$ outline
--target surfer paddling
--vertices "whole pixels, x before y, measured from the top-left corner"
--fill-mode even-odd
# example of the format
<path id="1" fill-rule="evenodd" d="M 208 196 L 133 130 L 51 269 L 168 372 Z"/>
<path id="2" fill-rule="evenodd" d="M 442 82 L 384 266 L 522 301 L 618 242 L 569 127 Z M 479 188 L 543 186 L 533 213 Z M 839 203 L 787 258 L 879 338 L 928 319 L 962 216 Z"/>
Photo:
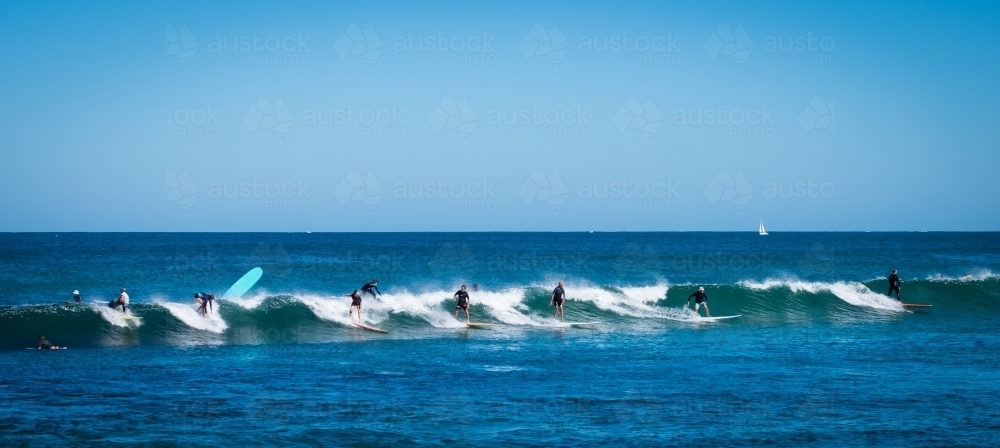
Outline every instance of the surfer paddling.
<path id="1" fill-rule="evenodd" d="M 355 290 L 349 297 L 353 298 L 352 299 L 352 303 L 349 310 L 349 316 L 353 321 L 353 313 L 356 306 L 357 309 L 358 317 L 358 321 L 359 325 L 362 321 L 361 310 L 362 297 L 358 290 Z"/>
<path id="2" fill-rule="evenodd" d="M 467 323 L 470 323 L 470 319 L 469 308 L 471 304 L 470 296 L 466 290 L 466 285 L 462 285 L 459 291 L 456 292 L 453 297 L 456 301 L 456 305 L 454 313 L 455 319 L 458 319 L 459 310 L 464 310 L 466 315 L 466 319 Z"/>
<path id="3" fill-rule="evenodd" d="M 900 295 L 900 281 L 897 270 L 893 268 L 892 272 L 888 278 L 889 290 L 887 296 L 891 297 L 893 292 L 897 293 L 896 294 L 896 299 L 901 302 Z"/>
<path id="4" fill-rule="evenodd" d="M 695 300 L 694 310 L 696 314 L 700 314 L 699 309 L 703 306 L 705 309 L 705 317 L 711 317 L 707 303 L 708 298 L 706 296 L 704 287 L 700 287 L 697 291 L 688 296 L 685 308 L 689 305 L 692 298 L 696 299 Z"/>
<path id="5" fill-rule="evenodd" d="M 560 281 L 555 289 L 554 289 L 550 299 L 550 306 L 554 306 L 554 318 L 558 318 L 562 321 L 564 321 L 564 311 L 563 306 L 565 299 L 565 293 L 563 285 L 563 282 Z"/>
<path id="6" fill-rule="evenodd" d="M 59 347 L 55 345 L 48 341 L 44 335 L 42 335 L 39 340 L 38 347 L 38 349 L 59 349 Z"/>

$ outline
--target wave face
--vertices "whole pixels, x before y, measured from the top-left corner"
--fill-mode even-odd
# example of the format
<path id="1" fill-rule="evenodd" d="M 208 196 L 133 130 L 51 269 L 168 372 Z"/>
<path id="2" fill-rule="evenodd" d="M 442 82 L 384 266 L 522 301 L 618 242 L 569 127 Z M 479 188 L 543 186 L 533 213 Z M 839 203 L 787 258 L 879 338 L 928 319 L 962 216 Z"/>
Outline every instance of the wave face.
<path id="1" fill-rule="evenodd" d="M 217 301 L 215 313 L 206 317 L 198 316 L 194 302 L 172 301 L 161 298 L 151 303 L 134 304 L 131 312 L 143 319 L 127 320 L 101 302 L 83 304 L 0 306 L 0 348 L 18 349 L 34 345 L 42 332 L 55 343 L 80 347 L 108 346 L 288 343 L 335 340 L 356 336 L 358 331 L 351 324 L 348 298 L 310 294 L 260 294 L 235 301 Z M 816 282 L 793 279 L 770 279 L 721 285 L 705 285 L 713 316 L 741 314 L 740 325 L 808 325 L 818 323 L 860 323 L 898 320 L 913 314 L 881 291 L 884 281 L 856 282 Z M 684 306 L 688 294 L 697 289 L 695 285 L 601 286 L 567 283 L 566 321 L 571 322 L 600 322 L 597 328 L 606 331 L 632 331 L 708 323 Z M 366 298 L 363 303 L 363 321 L 388 330 L 399 337 L 425 337 L 465 331 L 465 326 L 453 317 L 454 305 L 451 291 L 433 290 L 416 293 L 405 292 L 387 293 L 376 299 Z M 1000 280 L 991 277 L 986 279 L 912 281 L 904 284 L 902 297 L 908 302 L 932 304 L 932 311 L 916 311 L 947 325 L 956 320 L 995 316 L 1000 309 Z M 549 286 L 533 285 L 496 291 L 484 290 L 472 292 L 472 320 L 495 323 L 508 331 L 529 331 L 565 328 L 569 325 L 552 317 Z"/>

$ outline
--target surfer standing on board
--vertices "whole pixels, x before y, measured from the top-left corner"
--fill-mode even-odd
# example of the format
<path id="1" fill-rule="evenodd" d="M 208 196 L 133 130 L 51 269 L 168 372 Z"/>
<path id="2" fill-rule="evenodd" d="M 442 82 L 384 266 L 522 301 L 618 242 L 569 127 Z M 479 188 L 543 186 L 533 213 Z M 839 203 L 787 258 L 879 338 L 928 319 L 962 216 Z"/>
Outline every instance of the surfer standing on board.
<path id="1" fill-rule="evenodd" d="M 370 294 L 374 300 L 376 297 L 376 291 L 380 297 L 381 293 L 377 287 L 377 280 L 374 279 L 362 286 L 361 291 L 362 295 L 366 294 Z"/>
<path id="2" fill-rule="evenodd" d="M 699 309 L 703 306 L 705 309 L 705 317 L 711 317 L 707 303 L 707 296 L 704 291 L 705 291 L 704 287 L 699 287 L 698 291 L 689 295 L 686 303 L 685 308 L 689 305 L 692 297 L 695 299 L 694 311 L 699 315 Z"/>
<path id="3" fill-rule="evenodd" d="M 896 269 L 893 269 L 892 272 L 888 278 L 889 286 L 889 290 L 887 296 L 891 297 L 893 292 L 897 293 L 896 294 L 896 299 L 901 302 L 900 295 L 900 280 Z"/>
<path id="4" fill-rule="evenodd" d="M 565 292 L 563 286 L 563 282 L 559 281 L 557 286 L 554 290 L 550 299 L 550 305 L 554 305 L 554 318 L 557 317 L 562 321 L 564 321 L 564 313 L 563 304 L 565 300 Z"/>
<path id="5" fill-rule="evenodd" d="M 454 298 L 456 301 L 456 307 L 454 313 L 455 319 L 458 319 L 458 314 L 460 309 L 465 311 L 467 323 L 471 322 L 470 321 L 469 308 L 471 304 L 470 298 L 468 293 L 466 290 L 466 285 L 462 285 L 459 291 L 454 294 Z"/>
<path id="6" fill-rule="evenodd" d="M 358 323 L 361 323 L 361 309 L 362 297 L 358 290 L 355 290 L 350 296 L 352 299 L 352 303 L 349 310 L 349 316 L 353 316 L 354 308 L 357 307 L 358 317 Z"/>
<path id="7" fill-rule="evenodd" d="M 212 303 L 214 300 L 214 295 L 205 293 L 196 293 L 194 297 L 199 306 L 197 312 L 202 315 L 203 318 L 207 318 L 207 314 L 214 310 Z"/>

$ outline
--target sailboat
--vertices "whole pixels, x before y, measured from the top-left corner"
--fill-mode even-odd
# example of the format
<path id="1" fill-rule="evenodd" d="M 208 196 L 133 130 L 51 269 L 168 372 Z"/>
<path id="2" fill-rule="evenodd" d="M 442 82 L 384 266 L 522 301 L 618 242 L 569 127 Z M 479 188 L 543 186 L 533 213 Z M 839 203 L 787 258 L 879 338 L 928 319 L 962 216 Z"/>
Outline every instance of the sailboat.
<path id="1" fill-rule="evenodd" d="M 762 220 L 760 221 L 759 230 L 759 235 L 764 236 L 768 235 L 768 233 L 765 228 Z"/>

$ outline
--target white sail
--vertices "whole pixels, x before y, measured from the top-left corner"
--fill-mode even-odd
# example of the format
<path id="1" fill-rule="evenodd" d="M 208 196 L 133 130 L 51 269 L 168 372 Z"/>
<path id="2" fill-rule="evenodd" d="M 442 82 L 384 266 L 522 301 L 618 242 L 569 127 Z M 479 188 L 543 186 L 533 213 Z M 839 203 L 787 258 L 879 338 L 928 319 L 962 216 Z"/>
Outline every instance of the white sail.
<path id="1" fill-rule="evenodd" d="M 767 231 L 766 231 L 762 220 L 760 221 L 759 230 L 759 235 L 768 235 Z"/>

